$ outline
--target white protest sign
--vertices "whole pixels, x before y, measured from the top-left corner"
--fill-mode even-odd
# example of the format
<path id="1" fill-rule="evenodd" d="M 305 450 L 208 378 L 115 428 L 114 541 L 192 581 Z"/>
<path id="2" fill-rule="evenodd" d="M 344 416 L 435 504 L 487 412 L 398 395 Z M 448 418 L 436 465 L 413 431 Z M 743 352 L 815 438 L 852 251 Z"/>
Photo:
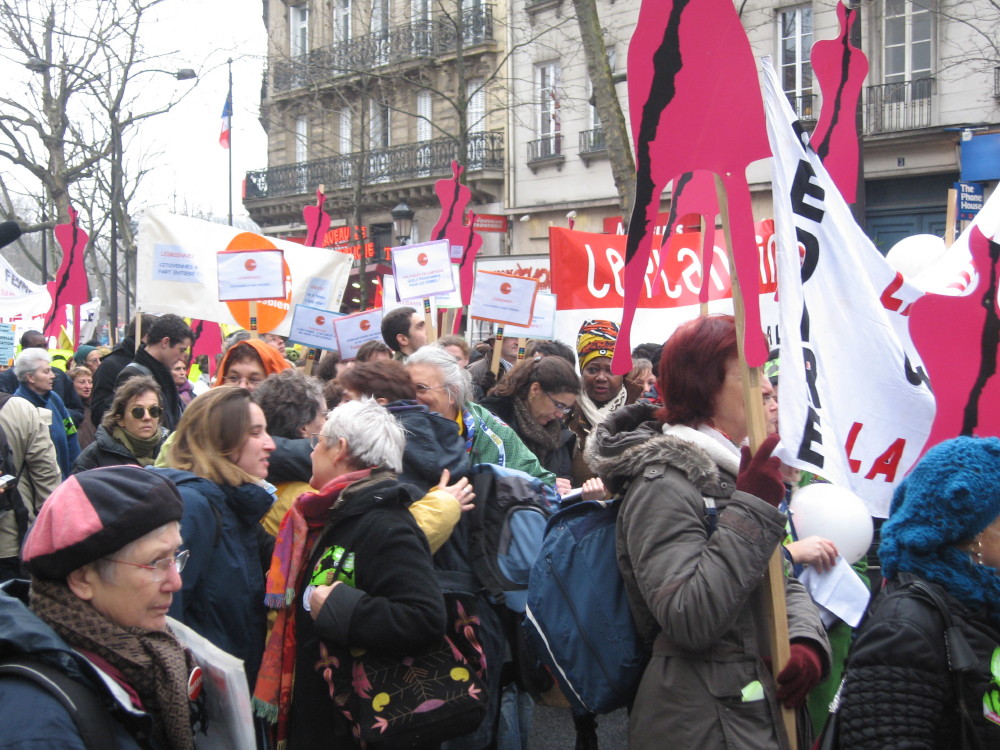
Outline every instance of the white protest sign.
<path id="1" fill-rule="evenodd" d="M 451 270 L 450 247 L 447 239 L 392 248 L 392 266 L 398 295 L 401 300 L 414 300 L 454 291 L 454 284 Z"/>
<path id="2" fill-rule="evenodd" d="M 288 336 L 290 340 L 312 348 L 331 350 L 337 350 L 337 340 L 333 322 L 336 318 L 343 317 L 340 313 L 302 305 L 296 305 L 293 311 L 292 322 Z"/>
<path id="3" fill-rule="evenodd" d="M 343 360 L 349 360 L 355 358 L 359 348 L 365 343 L 373 340 L 382 341 L 381 328 L 383 313 L 381 309 L 374 309 L 339 318 L 333 323 L 337 336 L 339 352 Z"/>
<path id="4" fill-rule="evenodd" d="M 249 303 L 244 301 L 224 302 L 218 300 L 217 264 L 216 253 L 226 249 L 257 250 L 275 248 L 282 251 L 285 266 L 286 296 L 282 299 L 269 299 L 258 302 L 258 329 L 288 336 L 294 306 L 301 304 L 327 310 L 338 310 L 351 271 L 352 257 L 329 249 L 318 248 L 252 233 L 222 224 L 171 214 L 160 209 L 148 209 L 140 220 L 137 248 L 136 281 L 143 311 L 158 314 L 170 312 L 227 325 L 245 325 Z"/>
<path id="5" fill-rule="evenodd" d="M 539 285 L 538 281 L 534 279 L 482 271 L 477 270 L 469 313 L 470 317 L 500 323 L 526 327 L 531 324 L 533 309 Z"/>
<path id="6" fill-rule="evenodd" d="M 7 364 L 11 364 L 14 358 L 15 341 L 14 330 L 13 326 L 9 324 L 0 324 L 0 363 Z"/>
<path id="7" fill-rule="evenodd" d="M 394 278 L 392 274 L 387 274 L 382 277 L 382 290 L 383 294 L 382 305 L 383 314 L 387 314 L 397 308 L 406 306 L 415 308 L 417 311 L 422 313 L 422 306 L 419 300 L 413 300 L 401 301 L 398 296 Z M 436 317 L 437 311 L 436 296 L 431 298 L 432 316 Z"/>
<path id="8" fill-rule="evenodd" d="M 555 335 L 556 315 L 556 296 L 539 292 L 536 296 L 531 324 L 526 327 L 507 325 L 504 332 L 505 337 L 544 339 L 553 339 Z"/>
<path id="9" fill-rule="evenodd" d="M 285 295 L 285 278 L 282 262 L 282 254 L 280 250 L 258 250 L 244 251 L 224 251 L 217 254 L 219 297 L 220 301 L 283 299 Z"/>
<path id="10" fill-rule="evenodd" d="M 452 264 L 451 268 L 453 277 L 454 291 L 436 295 L 433 301 L 437 308 L 447 309 L 452 308 L 459 308 L 463 307 L 461 295 L 460 266 L 456 264 Z"/>

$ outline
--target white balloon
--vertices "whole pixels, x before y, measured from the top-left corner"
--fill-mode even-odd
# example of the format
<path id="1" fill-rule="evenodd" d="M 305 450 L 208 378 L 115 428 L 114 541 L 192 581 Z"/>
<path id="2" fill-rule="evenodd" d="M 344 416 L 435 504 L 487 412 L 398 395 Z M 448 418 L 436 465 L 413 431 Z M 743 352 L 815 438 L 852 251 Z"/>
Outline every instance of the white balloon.
<path id="1" fill-rule="evenodd" d="M 814 483 L 794 491 L 789 506 L 797 538 L 802 539 L 815 535 L 832 541 L 836 546 L 839 554 L 850 564 L 857 562 L 867 553 L 873 538 L 873 522 L 865 504 L 859 497 L 847 489 L 826 483 Z"/>
<path id="2" fill-rule="evenodd" d="M 895 244 L 886 255 L 887 262 L 897 271 L 903 274 L 904 278 L 911 281 L 939 259 L 947 250 L 943 239 L 934 235 L 926 234 L 919 234 L 904 238 Z"/>

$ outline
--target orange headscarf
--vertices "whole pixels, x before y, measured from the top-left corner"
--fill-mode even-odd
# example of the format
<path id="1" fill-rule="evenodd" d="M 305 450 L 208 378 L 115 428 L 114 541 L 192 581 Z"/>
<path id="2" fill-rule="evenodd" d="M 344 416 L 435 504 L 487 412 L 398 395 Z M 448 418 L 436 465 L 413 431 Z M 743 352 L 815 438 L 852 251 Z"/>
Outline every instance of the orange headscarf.
<path id="1" fill-rule="evenodd" d="M 247 345 L 253 348 L 259 356 L 264 367 L 265 377 L 292 368 L 292 364 L 285 360 L 275 348 L 259 339 L 247 339 L 236 344 L 228 349 L 219 364 L 216 386 L 225 384 L 224 377 L 229 367 L 229 361 L 234 350 L 240 347 Z"/>

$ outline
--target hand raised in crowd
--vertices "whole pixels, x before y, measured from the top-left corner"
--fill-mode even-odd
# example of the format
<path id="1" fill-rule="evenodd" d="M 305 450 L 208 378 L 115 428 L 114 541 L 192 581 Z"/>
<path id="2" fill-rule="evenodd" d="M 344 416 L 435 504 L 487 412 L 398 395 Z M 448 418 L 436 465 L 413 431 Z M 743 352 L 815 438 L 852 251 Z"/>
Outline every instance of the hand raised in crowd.
<path id="1" fill-rule="evenodd" d="M 832 541 L 814 535 L 809 537 L 789 543 L 785 547 L 795 564 L 813 566 L 823 573 L 834 567 L 838 553 L 836 546 Z"/>
<path id="2" fill-rule="evenodd" d="M 604 498 L 607 493 L 604 485 L 602 481 L 598 476 L 585 481 L 582 487 L 583 491 L 582 496 L 582 500 L 600 500 Z"/>
<path id="3" fill-rule="evenodd" d="M 468 479 L 463 477 L 452 485 L 447 485 L 450 478 L 450 473 L 448 469 L 443 469 L 436 489 L 443 491 L 453 496 L 459 504 L 462 512 L 467 512 L 473 509 L 475 494 Z"/>

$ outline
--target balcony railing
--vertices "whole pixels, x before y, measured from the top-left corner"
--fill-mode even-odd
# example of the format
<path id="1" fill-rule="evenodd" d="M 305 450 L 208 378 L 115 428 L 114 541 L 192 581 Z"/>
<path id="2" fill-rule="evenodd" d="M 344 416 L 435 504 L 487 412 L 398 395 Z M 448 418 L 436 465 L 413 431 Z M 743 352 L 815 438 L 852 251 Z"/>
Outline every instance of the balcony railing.
<path id="1" fill-rule="evenodd" d="M 528 163 L 558 157 L 562 155 L 562 134 L 553 134 L 537 140 L 527 142 L 528 156 Z"/>
<path id="2" fill-rule="evenodd" d="M 453 19 L 443 18 L 400 25 L 318 49 L 290 60 L 276 62 L 274 66 L 274 93 L 281 93 L 298 87 L 320 84 L 331 79 L 360 72 L 387 65 L 393 65 L 419 59 L 432 58 L 453 54 L 460 49 L 494 41 L 492 7 L 485 5 L 463 11 L 459 17 L 460 25 Z M 462 43 L 457 43 L 460 34 Z"/>
<path id="3" fill-rule="evenodd" d="M 591 130 L 582 131 L 579 135 L 579 150 L 580 154 L 592 154 L 606 151 L 605 133 L 602 127 L 598 127 Z"/>
<path id="4" fill-rule="evenodd" d="M 328 190 L 352 188 L 357 175 L 366 186 L 410 179 L 451 176 L 451 161 L 458 157 L 456 141 L 447 137 L 427 141 L 319 159 L 250 172 L 246 173 L 246 199 L 258 199 L 284 197 L 307 193 L 323 183 Z M 503 135 L 501 131 L 470 133 L 466 166 L 469 171 L 503 168 Z"/>
<path id="5" fill-rule="evenodd" d="M 812 93 L 808 94 L 797 95 L 786 93 L 786 96 L 800 121 L 813 121 L 817 119 L 818 115 L 818 96 Z"/>
<path id="6" fill-rule="evenodd" d="M 921 78 L 911 81 L 890 83 L 867 87 L 866 92 L 864 120 L 866 134 L 887 133 L 929 127 L 932 121 L 932 98 L 934 78 Z"/>

